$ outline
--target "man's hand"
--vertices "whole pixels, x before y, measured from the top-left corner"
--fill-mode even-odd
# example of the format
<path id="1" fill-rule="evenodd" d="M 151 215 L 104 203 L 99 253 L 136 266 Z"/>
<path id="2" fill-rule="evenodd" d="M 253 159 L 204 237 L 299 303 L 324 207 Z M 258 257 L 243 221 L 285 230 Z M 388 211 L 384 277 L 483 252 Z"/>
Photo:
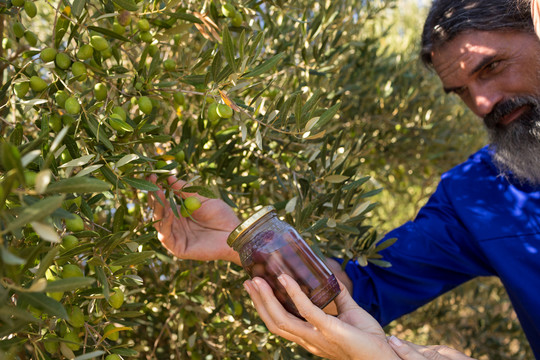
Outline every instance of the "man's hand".
<path id="1" fill-rule="evenodd" d="M 178 196 L 185 198 L 195 195 L 201 202 L 201 207 L 192 213 L 191 217 L 176 217 L 163 191 L 158 191 L 149 195 L 149 203 L 154 208 L 153 217 L 158 236 L 164 247 L 180 259 L 201 260 L 205 261 L 212 260 L 225 260 L 240 264 L 238 253 L 228 246 L 226 242 L 228 235 L 240 222 L 232 209 L 224 201 L 217 199 L 208 199 L 197 194 L 185 193 L 181 191 L 186 182 L 171 176 L 167 179 L 169 184 Z M 157 177 L 153 174 L 149 179 L 155 184 Z M 157 200 L 156 195 L 161 199 L 161 203 Z M 178 204 L 178 214 L 181 208 Z"/>

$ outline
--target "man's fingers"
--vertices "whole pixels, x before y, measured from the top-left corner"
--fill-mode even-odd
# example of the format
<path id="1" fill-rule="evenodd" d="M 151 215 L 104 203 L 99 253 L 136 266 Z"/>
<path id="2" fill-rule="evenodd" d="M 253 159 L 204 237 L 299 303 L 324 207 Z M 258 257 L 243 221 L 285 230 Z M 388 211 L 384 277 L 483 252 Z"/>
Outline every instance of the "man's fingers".
<path id="1" fill-rule="evenodd" d="M 184 180 L 178 179 L 174 176 L 170 175 L 167 179 L 168 182 L 170 186 L 174 191 L 177 195 L 183 198 L 192 197 L 192 196 L 197 198 L 202 202 L 207 200 L 209 199 L 196 193 L 191 193 L 183 191 L 183 189 L 188 188 L 192 185 L 185 181 Z"/>

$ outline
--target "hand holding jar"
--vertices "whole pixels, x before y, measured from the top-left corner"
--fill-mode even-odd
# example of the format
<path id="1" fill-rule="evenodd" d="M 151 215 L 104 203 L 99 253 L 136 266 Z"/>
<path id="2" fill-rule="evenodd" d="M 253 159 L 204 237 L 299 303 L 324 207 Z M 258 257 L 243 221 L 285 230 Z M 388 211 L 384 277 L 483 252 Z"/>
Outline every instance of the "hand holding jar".
<path id="1" fill-rule="evenodd" d="M 327 314 L 312 303 L 294 279 L 287 275 L 281 275 L 278 280 L 285 290 L 305 321 L 287 312 L 275 296 L 267 282 L 261 278 L 257 277 L 244 283 L 244 287 L 251 297 L 259 315 L 272 333 L 294 342 L 300 345 L 315 355 L 334 360 L 393 360 L 397 359 L 406 360 L 474 360 L 458 351 L 445 346 L 421 346 L 400 340 L 395 337 L 386 337 L 384 331 L 377 321 L 355 303 L 345 287 L 340 283 L 342 291 L 334 300 L 338 309 L 338 316 L 336 317 Z"/>
<path id="2" fill-rule="evenodd" d="M 309 297 L 310 301 L 321 309 L 327 306 L 340 292 L 339 286 L 336 278 L 323 260 L 319 258 L 291 225 L 279 219 L 273 207 L 267 206 L 258 211 L 237 227 L 230 235 L 227 242 L 232 248 L 239 253 L 242 265 L 250 277 L 261 277 L 270 285 L 278 299 L 289 312 L 301 317 L 294 304 L 277 280 L 280 275 L 285 274 L 292 276 L 299 284 L 303 292 Z"/>

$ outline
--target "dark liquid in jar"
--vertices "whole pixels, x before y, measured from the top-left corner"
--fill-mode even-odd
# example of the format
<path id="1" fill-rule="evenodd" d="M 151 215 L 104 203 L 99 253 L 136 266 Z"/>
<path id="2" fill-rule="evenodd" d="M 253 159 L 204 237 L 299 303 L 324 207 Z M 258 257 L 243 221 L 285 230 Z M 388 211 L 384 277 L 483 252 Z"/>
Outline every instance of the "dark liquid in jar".
<path id="1" fill-rule="evenodd" d="M 279 284 L 278 276 L 284 273 L 289 275 L 297 281 L 303 291 L 317 307 L 323 308 L 331 302 L 340 291 L 336 278 L 327 267 L 314 253 L 294 229 L 278 233 L 272 230 L 263 231 L 255 235 L 253 239 L 243 247 L 240 253 L 243 265 L 251 277 L 261 277 L 271 286 L 277 298 L 287 311 L 301 318 L 300 314 L 284 288 Z"/>

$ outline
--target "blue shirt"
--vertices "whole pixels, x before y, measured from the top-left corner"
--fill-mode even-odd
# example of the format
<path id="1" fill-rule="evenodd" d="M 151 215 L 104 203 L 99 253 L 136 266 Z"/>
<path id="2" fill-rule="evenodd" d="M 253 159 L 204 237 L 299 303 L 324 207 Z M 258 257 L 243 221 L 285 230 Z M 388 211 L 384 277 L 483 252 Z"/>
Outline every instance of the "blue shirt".
<path id="1" fill-rule="evenodd" d="M 362 268 L 356 261 L 350 261 L 344 268 L 353 282 L 353 298 L 384 325 L 401 316 L 414 310 L 445 292 L 477 276 L 499 276 L 506 289 L 536 357 L 540 359 L 540 187 L 531 187 L 501 176 L 492 161 L 489 148 L 485 147 L 470 157 L 467 161 L 444 174 L 437 189 L 428 202 L 419 212 L 415 220 L 407 223 L 387 234 L 386 238 L 398 238 L 397 242 L 381 252 L 385 260 L 392 262 L 392 268 L 383 268 L 371 265 Z"/>

